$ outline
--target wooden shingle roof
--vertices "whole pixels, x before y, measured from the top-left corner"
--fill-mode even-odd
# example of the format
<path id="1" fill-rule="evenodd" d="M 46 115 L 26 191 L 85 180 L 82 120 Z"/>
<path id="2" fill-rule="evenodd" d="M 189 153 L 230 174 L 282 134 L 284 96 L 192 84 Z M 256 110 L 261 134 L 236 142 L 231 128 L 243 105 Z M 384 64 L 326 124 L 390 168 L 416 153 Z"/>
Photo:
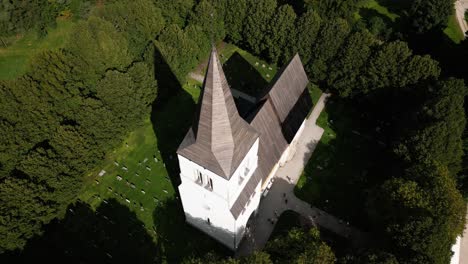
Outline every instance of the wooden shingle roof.
<path id="1" fill-rule="evenodd" d="M 198 103 L 199 109 L 195 116 L 194 123 L 180 146 L 177 153 L 224 178 L 229 179 L 237 168 L 255 141 L 258 137 L 257 132 L 244 120 L 240 117 L 235 104 L 221 64 L 218 58 L 216 49 L 213 47 L 204 81 L 202 94 Z"/>
<path id="2" fill-rule="evenodd" d="M 260 180 L 266 181 L 273 168 L 278 162 L 310 110 L 312 106 L 311 100 L 307 88 L 308 80 L 298 55 L 296 55 L 276 76 L 270 89 L 266 91 L 266 94 L 260 102 L 257 111 L 250 117 L 250 124 L 259 134 L 258 166 L 256 170 L 242 192 L 236 200 L 230 210 L 236 220 L 248 202 Z"/>
<path id="3" fill-rule="evenodd" d="M 308 83 L 308 79 L 299 56 L 297 53 L 287 65 L 280 70 L 272 81 L 273 84 L 264 99 L 268 99 L 270 100 L 281 123 L 285 121 L 296 103 L 303 93 Z"/>

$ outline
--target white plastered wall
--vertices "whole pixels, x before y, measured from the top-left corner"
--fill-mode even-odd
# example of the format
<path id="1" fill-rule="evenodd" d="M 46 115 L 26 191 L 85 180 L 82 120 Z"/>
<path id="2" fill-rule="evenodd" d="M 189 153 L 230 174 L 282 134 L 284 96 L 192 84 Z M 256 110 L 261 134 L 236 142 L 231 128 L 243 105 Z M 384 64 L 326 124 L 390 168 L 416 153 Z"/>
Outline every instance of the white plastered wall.
<path id="1" fill-rule="evenodd" d="M 179 186 L 179 190 L 183 207 L 186 215 L 186 219 L 189 223 L 213 237 L 230 248 L 234 250 L 240 240 L 239 234 L 243 234 L 247 220 L 240 216 L 236 221 L 230 211 L 230 208 L 254 172 L 257 167 L 258 159 L 258 139 L 257 139 L 229 181 L 198 165 L 182 156 L 178 155 L 180 170 L 181 183 Z M 258 207 L 259 197 L 256 192 L 244 213 L 249 214 Z M 244 175 L 246 164 L 251 169 L 239 186 L 239 176 Z M 203 184 L 198 183 L 198 172 L 201 172 L 203 176 Z M 208 179 L 211 179 L 213 183 L 213 190 L 207 188 Z"/>

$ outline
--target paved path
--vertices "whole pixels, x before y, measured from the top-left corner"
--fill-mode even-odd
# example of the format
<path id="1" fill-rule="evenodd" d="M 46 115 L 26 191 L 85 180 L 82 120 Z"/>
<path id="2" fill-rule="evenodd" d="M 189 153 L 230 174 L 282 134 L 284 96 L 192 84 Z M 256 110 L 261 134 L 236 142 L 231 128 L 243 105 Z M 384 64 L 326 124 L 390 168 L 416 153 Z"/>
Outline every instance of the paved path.
<path id="1" fill-rule="evenodd" d="M 244 256 L 263 248 L 268 240 L 274 228 L 274 224 L 270 223 L 269 219 L 277 219 L 277 215 L 279 215 L 286 210 L 292 210 L 297 212 L 306 217 L 312 224 L 316 224 L 344 237 L 350 237 L 357 245 L 365 242 L 367 238 L 365 234 L 351 227 L 346 223 L 319 209 L 311 206 L 307 203 L 297 198 L 294 194 L 294 188 L 301 175 L 304 168 L 311 156 L 324 131 L 324 130 L 316 125 L 316 121 L 324 107 L 329 95 L 323 93 L 306 122 L 304 130 L 298 142 L 294 157 L 278 170 L 276 174 L 273 178 L 274 182 L 266 197 L 261 200 L 257 215 L 251 221 L 251 230 L 242 241 L 236 254 L 238 256 Z"/>
<path id="2" fill-rule="evenodd" d="M 455 2 L 455 6 L 456 16 L 458 23 L 461 29 L 464 34 L 468 31 L 468 25 L 465 19 L 465 10 L 468 9 L 468 0 L 459 0 Z"/>
<path id="3" fill-rule="evenodd" d="M 467 213 L 466 217 L 467 223 L 466 223 L 464 232 L 460 242 L 460 251 L 459 264 L 468 264 L 468 204 L 467 207 Z"/>
<path id="4" fill-rule="evenodd" d="M 202 83 L 203 83 L 204 79 L 204 78 L 205 77 L 200 74 L 198 74 L 194 72 L 190 72 L 189 75 L 189 77 L 193 79 Z"/>

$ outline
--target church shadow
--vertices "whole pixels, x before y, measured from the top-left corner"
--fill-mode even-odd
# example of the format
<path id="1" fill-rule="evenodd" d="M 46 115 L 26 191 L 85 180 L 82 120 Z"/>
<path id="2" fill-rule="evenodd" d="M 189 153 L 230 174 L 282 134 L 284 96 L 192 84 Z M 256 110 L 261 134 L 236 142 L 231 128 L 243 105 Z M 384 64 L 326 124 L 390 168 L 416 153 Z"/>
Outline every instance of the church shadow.
<path id="1" fill-rule="evenodd" d="M 103 203 L 94 212 L 87 203 L 79 202 L 69 206 L 65 217 L 61 220 L 56 220 L 45 226 L 43 234 L 30 240 L 23 251 L 9 252 L 0 257 L 0 263 L 159 263 L 160 261 L 153 238 L 147 232 L 142 222 L 126 206 L 122 205 L 115 199 L 111 199 Z"/>
<path id="2" fill-rule="evenodd" d="M 258 97 L 263 90 L 268 86 L 268 82 L 264 79 L 254 66 L 252 65 L 245 59 L 236 51 L 223 65 L 223 69 L 226 75 L 229 84 L 231 88 L 245 93 L 249 95 L 254 97 Z"/>
<path id="3" fill-rule="evenodd" d="M 201 257 L 210 252 L 214 252 L 222 256 L 227 256 L 232 255 L 231 251 L 215 240 L 208 235 L 197 229 L 186 222 L 185 215 L 180 200 L 176 199 L 170 199 L 156 208 L 153 213 L 153 217 L 158 239 L 158 251 L 163 260 L 169 263 L 179 263 L 192 257 Z"/>
<path id="4" fill-rule="evenodd" d="M 159 91 L 163 91 L 154 102 L 152 106 L 151 119 L 154 131 L 157 138 L 157 145 L 170 178 L 176 192 L 180 183 L 178 162 L 176 152 L 179 145 L 182 141 L 190 126 L 196 106 L 193 98 L 188 92 L 184 90 L 162 54 L 156 48 L 155 53 L 155 68 L 157 72 L 160 71 L 156 76 Z"/>

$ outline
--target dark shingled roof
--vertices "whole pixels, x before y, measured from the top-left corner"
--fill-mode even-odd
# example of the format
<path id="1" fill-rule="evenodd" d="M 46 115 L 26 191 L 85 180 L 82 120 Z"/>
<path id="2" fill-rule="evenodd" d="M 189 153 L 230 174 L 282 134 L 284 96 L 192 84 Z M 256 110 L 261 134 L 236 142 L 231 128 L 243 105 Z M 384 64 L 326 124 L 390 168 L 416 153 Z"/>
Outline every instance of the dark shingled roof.
<path id="1" fill-rule="evenodd" d="M 281 123 L 283 123 L 304 91 L 308 83 L 308 79 L 299 56 L 297 53 L 286 66 L 282 68 L 272 81 L 273 84 L 264 99 L 269 99 L 272 103 L 276 113 L 279 118 Z"/>
<path id="2" fill-rule="evenodd" d="M 260 135 L 259 140 L 258 163 L 258 167 L 230 210 L 236 220 L 240 214 L 253 193 L 261 178 L 264 182 L 274 167 L 277 163 L 297 132 L 312 106 L 312 103 L 307 88 L 308 80 L 298 55 L 296 55 L 276 76 L 270 89 L 259 104 L 257 111 L 250 118 L 250 124 Z M 280 113 L 277 113 L 282 111 L 287 114 L 281 119 Z"/>
<path id="3" fill-rule="evenodd" d="M 231 207 L 230 210 L 233 216 L 234 216 L 236 220 L 238 217 L 244 209 L 246 204 L 250 199 L 254 193 L 256 188 L 262 179 L 260 174 L 256 173 L 254 173 L 246 184 L 244 188 L 240 193 L 235 202 Z"/>
<path id="4" fill-rule="evenodd" d="M 213 48 L 211 54 L 206 75 L 204 81 L 202 94 L 199 100 L 199 110 L 195 117 L 193 125 L 179 147 L 177 153 L 222 177 L 229 180 L 255 141 L 258 137 L 256 131 L 244 120 L 239 115 L 215 48 Z"/>

